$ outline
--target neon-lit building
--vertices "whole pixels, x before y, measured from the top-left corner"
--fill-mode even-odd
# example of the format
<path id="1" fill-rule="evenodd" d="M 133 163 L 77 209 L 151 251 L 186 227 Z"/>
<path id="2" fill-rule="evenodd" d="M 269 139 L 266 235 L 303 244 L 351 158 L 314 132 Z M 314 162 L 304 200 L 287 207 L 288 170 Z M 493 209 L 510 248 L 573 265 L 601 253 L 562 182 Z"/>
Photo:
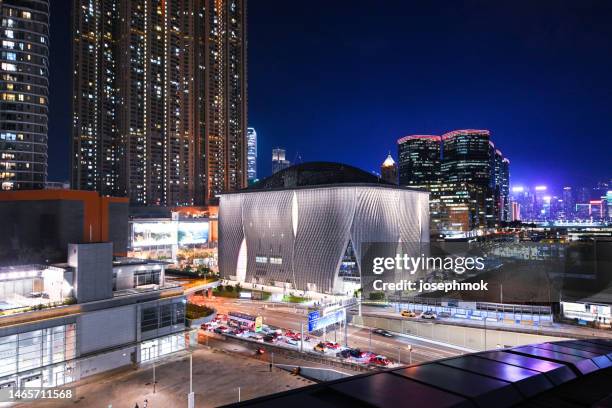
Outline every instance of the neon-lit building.
<path id="1" fill-rule="evenodd" d="M 448 132 L 441 136 L 431 135 L 416 135 L 406 136 L 398 140 L 399 174 L 400 185 L 422 188 L 430 192 L 430 200 L 432 227 L 432 233 L 445 235 L 497 227 L 501 221 L 509 220 L 511 213 L 509 193 L 509 161 L 493 143 L 488 130 L 465 129 Z"/>
<path id="2" fill-rule="evenodd" d="M 255 128 L 249 127 L 247 130 L 247 174 L 248 182 L 253 183 L 257 178 L 257 133 Z"/>

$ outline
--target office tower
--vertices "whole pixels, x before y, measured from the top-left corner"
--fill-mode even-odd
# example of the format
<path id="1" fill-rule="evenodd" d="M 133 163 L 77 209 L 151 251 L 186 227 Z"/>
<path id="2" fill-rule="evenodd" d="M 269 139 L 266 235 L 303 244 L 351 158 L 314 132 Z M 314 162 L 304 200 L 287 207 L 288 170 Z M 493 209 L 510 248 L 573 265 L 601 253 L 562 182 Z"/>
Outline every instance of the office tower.
<path id="1" fill-rule="evenodd" d="M 492 188 L 493 186 L 496 203 L 496 219 L 502 221 L 509 221 L 511 209 L 510 210 L 509 189 L 509 160 L 503 156 L 502 152 L 498 149 L 494 149 L 494 154 L 491 156 L 494 157 L 494 165 L 492 168 L 493 171 L 491 179 L 493 183 Z"/>
<path id="2" fill-rule="evenodd" d="M 521 221 L 521 208 L 520 203 L 516 202 L 512 202 L 511 205 L 511 221 Z"/>
<path id="3" fill-rule="evenodd" d="M 563 189 L 562 197 L 563 205 L 564 219 L 569 220 L 573 220 L 575 213 L 575 201 L 573 193 L 572 188 L 566 185 Z"/>
<path id="4" fill-rule="evenodd" d="M 493 143 L 488 130 L 474 130 L 468 129 L 449 132 L 441 136 L 427 135 L 413 135 L 398 139 L 399 171 L 400 185 L 424 188 L 430 192 L 431 229 L 434 234 L 450 235 L 462 232 L 468 235 L 477 229 L 492 228 L 511 218 L 511 210 L 509 192 L 509 161 Z"/>
<path id="5" fill-rule="evenodd" d="M 250 126 L 247 130 L 247 174 L 248 182 L 250 183 L 254 182 L 257 178 L 257 133 L 255 129 Z"/>
<path id="6" fill-rule="evenodd" d="M 20 190 L 43 189 L 47 178 L 48 69 L 49 43 L 49 0 L 1 0 L 0 5 L 0 16 L 1 20 L 0 37 L 0 186 L 1 190 Z"/>
<path id="7" fill-rule="evenodd" d="M 443 178 L 448 181 L 453 182 L 460 181 L 479 184 L 484 186 L 488 185 L 492 186 L 495 182 L 491 180 L 491 169 L 494 162 L 494 151 L 490 143 L 490 132 L 487 130 L 456 130 L 442 135 L 443 147 L 441 170 Z"/>
<path id="8" fill-rule="evenodd" d="M 439 181 L 440 177 L 441 137 L 433 135 L 412 135 L 401 138 L 397 141 L 398 149 L 399 175 L 399 184 L 403 186 L 418 186 L 425 185 Z"/>
<path id="9" fill-rule="evenodd" d="M 276 148 L 272 150 L 272 175 L 282 170 L 291 166 L 291 162 L 287 160 L 285 155 L 286 153 L 284 149 L 280 148 Z"/>
<path id="10" fill-rule="evenodd" d="M 131 205 L 201 205 L 214 201 L 218 193 L 244 188 L 247 182 L 246 167 L 246 1 L 180 0 L 169 1 L 147 0 L 73 0 L 73 130 L 71 183 L 73 188 L 98 191 L 106 195 L 129 196 Z"/>
<path id="11" fill-rule="evenodd" d="M 390 152 L 387 157 L 381 166 L 381 178 L 386 181 L 392 184 L 398 184 L 398 167 L 396 163 L 393 159 Z"/>

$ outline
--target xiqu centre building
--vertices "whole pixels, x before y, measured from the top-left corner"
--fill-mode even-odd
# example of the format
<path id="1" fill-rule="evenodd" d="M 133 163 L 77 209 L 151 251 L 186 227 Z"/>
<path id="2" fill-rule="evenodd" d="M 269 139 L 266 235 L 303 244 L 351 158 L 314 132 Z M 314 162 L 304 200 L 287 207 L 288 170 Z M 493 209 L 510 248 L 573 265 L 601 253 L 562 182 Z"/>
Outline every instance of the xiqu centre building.
<path id="1" fill-rule="evenodd" d="M 348 294 L 361 285 L 361 254 L 368 243 L 419 243 L 429 241 L 429 218 L 428 193 L 402 187 L 388 183 L 374 175 L 346 164 L 323 162 L 312 162 L 294 166 L 281 171 L 244 190 L 221 195 L 219 213 L 219 269 L 222 277 L 242 282 L 276 286 L 305 291 L 341 294 Z"/>

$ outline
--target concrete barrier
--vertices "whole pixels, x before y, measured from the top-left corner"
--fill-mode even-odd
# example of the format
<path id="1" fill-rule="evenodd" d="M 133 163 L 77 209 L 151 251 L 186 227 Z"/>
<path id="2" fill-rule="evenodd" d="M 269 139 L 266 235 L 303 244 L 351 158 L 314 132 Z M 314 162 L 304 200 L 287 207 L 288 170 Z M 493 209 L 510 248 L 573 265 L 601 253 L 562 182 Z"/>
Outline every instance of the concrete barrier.
<path id="1" fill-rule="evenodd" d="M 531 334 L 489 329 L 461 326 L 427 322 L 421 322 L 387 317 L 369 316 L 360 316 L 354 315 L 353 324 L 362 326 L 380 328 L 390 331 L 436 341 L 474 350 L 490 350 L 498 347 L 517 346 L 536 343 L 564 340 L 569 338 L 535 334 Z"/>
<path id="2" fill-rule="evenodd" d="M 299 367 L 299 376 L 312 380 L 319 382 L 331 381 L 343 378 L 350 377 L 350 375 L 336 370 L 324 368 L 310 367 L 306 367 L 297 365 L 279 364 L 275 364 L 275 366 L 284 370 L 294 372 Z"/>

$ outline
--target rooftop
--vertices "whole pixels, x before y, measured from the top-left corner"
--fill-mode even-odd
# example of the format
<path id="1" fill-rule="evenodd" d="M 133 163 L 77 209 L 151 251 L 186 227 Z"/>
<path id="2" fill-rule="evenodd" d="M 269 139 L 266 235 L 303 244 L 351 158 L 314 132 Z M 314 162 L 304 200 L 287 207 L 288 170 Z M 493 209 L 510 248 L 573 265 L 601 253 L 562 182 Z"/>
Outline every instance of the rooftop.
<path id="1" fill-rule="evenodd" d="M 395 186 L 385 181 L 376 175 L 372 174 L 360 169 L 346 164 L 333 162 L 308 162 L 306 163 L 294 165 L 276 173 L 269 177 L 261 180 L 241 192 L 305 187 L 346 184 L 373 184 L 385 186 Z"/>

